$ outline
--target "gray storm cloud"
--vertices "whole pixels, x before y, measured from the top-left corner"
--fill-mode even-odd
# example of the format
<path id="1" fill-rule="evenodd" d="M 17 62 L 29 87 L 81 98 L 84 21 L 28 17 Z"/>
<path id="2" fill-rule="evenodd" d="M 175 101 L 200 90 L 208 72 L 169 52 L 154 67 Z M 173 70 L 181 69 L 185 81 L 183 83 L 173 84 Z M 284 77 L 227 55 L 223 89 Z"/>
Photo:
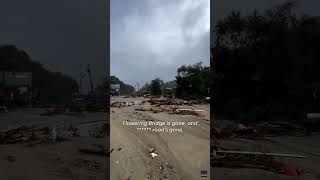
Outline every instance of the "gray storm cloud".
<path id="1" fill-rule="evenodd" d="M 1 25 L 0 36 L 0 44 L 11 44 L 16 45 L 19 49 L 23 49 L 30 55 L 33 60 L 40 62 L 43 66 L 52 71 L 58 71 L 69 75 L 78 80 L 80 72 L 83 72 L 89 63 L 91 64 L 93 79 L 95 85 L 109 74 L 107 49 L 108 41 L 107 16 L 106 1 L 78 0 L 49 0 L 45 1 L 39 0 L 29 0 L 25 1 L 17 0 L 2 0 L 0 3 L 0 21 Z"/>
<path id="2" fill-rule="evenodd" d="M 137 83 L 142 84 L 158 77 L 165 81 L 174 80 L 176 74 L 177 68 L 184 64 L 192 64 L 201 61 L 205 64 L 209 65 L 210 29 L 210 0 L 159 1 L 153 0 L 145 0 L 133 1 L 138 3 L 132 3 L 126 4 L 127 1 L 121 1 L 111 0 L 111 33 L 110 35 L 111 39 L 110 44 L 111 60 L 110 64 L 111 74 L 115 75 L 124 81 L 133 85 Z"/>

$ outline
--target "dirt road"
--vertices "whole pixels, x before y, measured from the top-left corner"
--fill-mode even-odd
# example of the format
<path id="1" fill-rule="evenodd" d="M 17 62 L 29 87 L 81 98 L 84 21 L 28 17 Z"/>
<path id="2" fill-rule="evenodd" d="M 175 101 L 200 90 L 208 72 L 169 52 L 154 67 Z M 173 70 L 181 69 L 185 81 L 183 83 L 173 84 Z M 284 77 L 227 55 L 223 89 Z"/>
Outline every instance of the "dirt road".
<path id="1" fill-rule="evenodd" d="M 158 180 L 162 179 L 175 180 L 187 180 L 210 179 L 209 168 L 210 170 L 210 122 L 191 115 L 186 115 L 170 114 L 166 112 L 155 113 L 148 111 L 139 111 L 135 110 L 144 99 L 142 98 L 112 98 L 110 102 L 119 101 L 137 101 L 136 105 L 120 108 L 111 107 L 111 118 L 110 122 L 111 138 L 110 146 L 115 150 L 110 154 L 111 180 L 123 180 L 127 179 L 134 180 Z M 159 122 L 193 122 L 198 121 L 197 126 L 186 126 L 182 128 L 184 132 L 177 132 L 173 133 L 145 131 L 137 130 L 137 126 L 127 126 L 123 125 L 123 121 L 136 122 Z M 188 108 L 205 110 L 205 114 L 209 116 L 209 104 L 205 105 L 191 106 Z M 208 177 L 201 177 L 201 170 L 208 170 Z M 158 156 L 151 158 L 151 152 L 149 148 L 153 148 Z M 156 126 L 151 126 L 151 128 L 156 128 Z"/>

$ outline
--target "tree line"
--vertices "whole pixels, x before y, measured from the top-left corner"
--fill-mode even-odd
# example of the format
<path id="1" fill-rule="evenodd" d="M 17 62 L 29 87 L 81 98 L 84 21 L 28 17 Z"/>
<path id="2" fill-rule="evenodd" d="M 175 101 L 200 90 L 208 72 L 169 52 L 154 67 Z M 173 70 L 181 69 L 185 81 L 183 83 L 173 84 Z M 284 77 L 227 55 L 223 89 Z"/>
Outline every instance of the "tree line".
<path id="1" fill-rule="evenodd" d="M 296 5 L 296 1 L 289 1 L 281 5 L 267 10 L 263 12 L 255 11 L 248 15 L 243 15 L 239 12 L 235 11 L 231 12 L 227 17 L 217 23 L 215 27 L 215 45 L 212 49 L 212 62 L 214 82 L 213 87 L 214 98 L 213 105 L 214 111 L 218 114 L 225 116 L 229 116 L 242 117 L 242 119 L 257 119 L 261 120 L 281 117 L 285 118 L 300 117 L 306 112 L 319 107 L 318 99 L 318 88 L 320 88 L 320 48 L 319 44 L 320 40 L 320 18 L 305 15 L 299 16 L 293 12 Z"/>
<path id="2" fill-rule="evenodd" d="M 25 72 L 32 72 L 32 90 L 33 94 L 40 102 L 45 104 L 50 103 L 58 104 L 71 102 L 72 98 L 72 93 L 78 91 L 78 85 L 76 81 L 69 76 L 58 72 L 52 72 L 44 68 L 39 62 L 33 61 L 29 55 L 24 51 L 19 49 L 13 45 L 4 45 L 0 47 L 0 71 Z"/>
<path id="3" fill-rule="evenodd" d="M 174 81 L 165 82 L 159 78 L 152 79 L 150 83 L 146 83 L 141 89 L 141 91 L 148 92 L 153 95 L 159 95 L 157 96 L 164 94 L 165 88 L 169 88 L 174 90 L 175 97 L 186 99 L 193 99 L 204 98 L 209 96 L 209 88 L 210 68 L 207 66 L 205 66 L 200 62 L 192 65 L 183 65 L 177 69 L 177 74 Z"/>

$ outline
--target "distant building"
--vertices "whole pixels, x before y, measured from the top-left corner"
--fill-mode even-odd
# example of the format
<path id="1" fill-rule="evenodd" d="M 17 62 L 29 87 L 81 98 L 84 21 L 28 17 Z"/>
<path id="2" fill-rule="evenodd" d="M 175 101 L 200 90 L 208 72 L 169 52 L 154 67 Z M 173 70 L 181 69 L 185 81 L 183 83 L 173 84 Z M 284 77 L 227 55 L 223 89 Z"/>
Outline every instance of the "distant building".
<path id="1" fill-rule="evenodd" d="M 163 96 L 168 97 L 175 97 L 175 94 L 176 88 L 164 88 L 163 91 Z"/>
<path id="2" fill-rule="evenodd" d="M 20 103 L 24 104 L 28 102 L 31 98 L 32 78 L 32 73 L 30 72 L 16 72 L 4 71 L 0 71 L 0 100 L 3 104 L 10 101 L 11 103 L 14 102 L 18 104 Z"/>
<path id="3" fill-rule="evenodd" d="M 3 86 L 8 87 L 19 87 L 23 86 L 30 87 L 31 89 L 32 85 L 32 73 L 30 72 L 16 72 L 0 71 L 0 82 Z"/>
<path id="4" fill-rule="evenodd" d="M 176 89 L 177 85 L 175 81 L 171 81 L 166 83 L 165 83 L 163 87 L 162 88 L 162 92 L 163 96 L 168 97 L 175 97 Z"/>
<path id="5" fill-rule="evenodd" d="M 111 84 L 110 87 L 110 94 L 113 95 L 117 94 L 117 96 L 120 92 L 120 84 Z"/>

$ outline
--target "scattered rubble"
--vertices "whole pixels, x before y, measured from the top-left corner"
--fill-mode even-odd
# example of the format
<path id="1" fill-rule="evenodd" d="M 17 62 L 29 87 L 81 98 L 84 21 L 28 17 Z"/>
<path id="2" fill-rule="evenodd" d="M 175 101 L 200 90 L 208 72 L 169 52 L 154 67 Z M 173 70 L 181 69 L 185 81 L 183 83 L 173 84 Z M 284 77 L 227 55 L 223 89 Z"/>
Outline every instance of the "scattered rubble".
<path id="1" fill-rule="evenodd" d="M 54 107 L 46 108 L 46 112 L 39 114 L 42 116 L 64 115 L 78 116 L 82 117 L 86 115 L 82 114 L 84 112 L 97 112 L 101 111 L 106 112 L 107 110 L 107 104 L 104 100 L 88 99 L 90 100 L 80 101 L 76 101 L 70 104 L 62 105 Z"/>
<path id="2" fill-rule="evenodd" d="M 129 102 L 125 101 L 122 101 L 118 102 L 112 102 L 110 106 L 113 107 L 119 107 L 117 108 L 127 107 L 135 105 L 137 105 L 137 102 Z"/>
<path id="3" fill-rule="evenodd" d="M 188 101 L 180 99 L 161 98 L 153 98 L 155 99 L 150 99 L 149 101 L 151 105 L 157 105 L 155 106 L 166 105 L 188 105 L 199 104 L 203 104 L 207 103 L 206 100 L 190 100 Z"/>
<path id="4" fill-rule="evenodd" d="M 253 152 L 244 151 L 226 150 L 217 150 L 212 154 L 211 167 L 217 167 L 240 168 L 246 168 L 261 169 L 274 172 L 274 173 L 283 174 L 291 176 L 300 176 L 300 171 L 296 168 L 289 168 L 285 164 L 278 161 L 273 158 L 276 156 L 294 158 L 304 158 L 306 157 L 301 155 L 285 154 L 275 153 Z"/>
<path id="5" fill-rule="evenodd" d="M 224 153 L 220 153 L 214 152 L 216 153 L 214 157 L 212 155 L 211 166 L 214 167 L 218 167 L 239 168 L 248 168 L 261 169 L 274 172 L 279 173 L 283 170 L 284 166 L 285 165 L 275 160 L 272 156 L 249 154 L 242 154 Z"/>
<path id="6" fill-rule="evenodd" d="M 224 120 L 226 121 L 216 122 L 211 128 L 211 136 L 215 138 L 213 144 L 215 144 L 211 153 L 211 166 L 216 167 L 239 168 L 246 168 L 261 169 L 274 172 L 274 173 L 287 175 L 290 176 L 300 176 L 301 174 L 298 168 L 292 167 L 285 164 L 279 161 L 279 157 L 282 158 L 307 158 L 303 155 L 289 154 L 277 153 L 263 152 L 259 152 L 241 151 L 237 149 L 229 149 L 220 146 L 216 139 L 233 138 L 242 138 L 255 140 L 262 139 L 268 137 L 286 135 L 306 135 L 307 129 L 303 122 L 293 121 L 290 122 L 284 121 L 262 122 L 249 124 L 243 124 Z M 221 125 L 218 128 L 216 124 Z"/>
<path id="7" fill-rule="evenodd" d="M 259 123 L 247 126 L 243 124 L 230 123 L 223 127 L 217 128 L 219 127 L 212 127 L 211 130 L 212 135 L 218 138 L 241 138 L 254 139 L 259 138 L 276 136 L 283 135 L 288 135 L 288 133 L 294 133 L 299 134 L 304 133 L 306 132 L 306 128 L 301 123 L 295 122 L 287 122 L 280 121 L 276 122 L 267 122 Z"/>
<path id="8" fill-rule="evenodd" d="M 298 155 L 289 154 L 273 153 L 257 152 L 241 151 L 229 151 L 221 150 L 217 150 L 216 153 L 229 154 L 236 154 L 251 155 L 255 155 L 272 156 L 286 157 L 297 158 L 306 158 L 306 156 Z"/>
<path id="9" fill-rule="evenodd" d="M 10 144 L 27 143 L 27 146 L 31 147 L 32 146 L 43 143 L 48 143 L 53 142 L 49 140 L 54 140 L 55 142 L 59 142 L 63 141 L 68 140 L 68 138 L 60 135 L 57 135 L 57 132 L 53 133 L 55 131 L 51 130 L 47 127 L 39 128 L 34 127 L 20 126 L 22 127 L 14 128 L 3 131 L 0 132 L 0 144 Z"/>
<path id="10" fill-rule="evenodd" d="M 195 110 L 190 108 L 186 109 L 182 109 L 180 108 L 176 105 L 161 105 L 158 107 L 150 106 L 149 105 L 147 109 L 146 106 L 135 108 L 136 111 L 150 111 L 154 113 L 167 112 L 171 114 L 188 115 L 192 115 L 204 120 L 209 121 L 208 117 L 203 113 L 205 111 L 203 110 Z"/>
<path id="11" fill-rule="evenodd" d="M 153 105 L 159 107 L 164 105 L 168 106 L 173 105 L 177 106 L 180 105 L 190 105 L 188 106 L 195 104 L 201 104 L 208 103 L 204 100 L 193 100 L 187 101 L 180 99 L 159 98 L 158 98 L 155 98 L 153 99 L 142 101 L 141 105 L 143 105 L 144 109 L 149 109 L 151 105 Z M 140 104 L 139 103 L 138 101 L 130 101 L 132 102 L 124 101 L 115 101 L 117 102 L 112 102 L 110 106 L 112 107 L 116 107 L 120 108 L 125 107 L 136 105 Z"/>

